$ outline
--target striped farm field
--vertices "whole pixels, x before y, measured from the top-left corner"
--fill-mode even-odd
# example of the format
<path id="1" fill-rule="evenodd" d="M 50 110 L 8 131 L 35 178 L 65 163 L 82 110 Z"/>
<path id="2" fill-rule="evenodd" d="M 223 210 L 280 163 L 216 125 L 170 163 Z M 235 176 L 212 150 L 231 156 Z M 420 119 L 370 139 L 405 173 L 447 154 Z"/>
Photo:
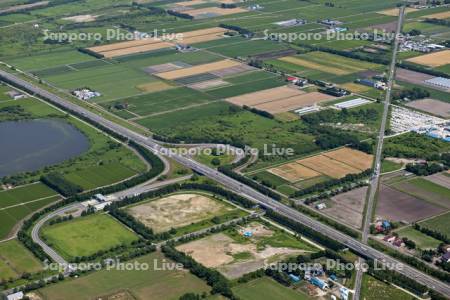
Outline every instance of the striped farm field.
<path id="1" fill-rule="evenodd" d="M 424 18 L 435 19 L 446 19 L 450 18 L 450 11 L 444 11 L 446 12 L 437 13 L 429 15 L 424 16 Z"/>
<path id="2" fill-rule="evenodd" d="M 286 164 L 273 168 L 268 169 L 267 171 L 280 177 L 290 182 L 294 182 L 315 177 L 322 175 L 321 174 L 311 169 L 294 162 Z"/>
<path id="3" fill-rule="evenodd" d="M 450 50 L 445 50 L 443 51 L 435 52 L 407 59 L 407 61 L 415 63 L 432 67 L 439 67 L 447 64 L 450 60 Z"/>
<path id="4" fill-rule="evenodd" d="M 357 174 L 361 172 L 359 169 L 350 166 L 346 164 L 336 160 L 330 158 L 324 155 L 318 155 L 311 157 L 296 161 L 298 163 L 330 177 L 336 178 L 340 178 L 344 177 L 349 174 Z"/>
<path id="5" fill-rule="evenodd" d="M 155 81 L 157 82 L 152 82 L 144 84 L 138 85 L 137 84 L 136 88 L 144 92 L 148 93 L 152 93 L 162 91 L 173 88 L 175 88 L 175 86 L 166 82 L 160 81 Z"/>
<path id="6" fill-rule="evenodd" d="M 362 171 L 369 169 L 372 165 L 373 160 L 373 156 L 360 151 L 345 147 L 334 151 L 324 153 L 324 155 L 335 160 L 342 162 L 350 166 L 358 169 Z"/>
<path id="7" fill-rule="evenodd" d="M 300 55 L 283 57 L 278 59 L 280 61 L 307 68 L 312 69 L 331 74 L 338 75 L 346 75 L 370 69 L 377 69 L 382 68 L 382 66 L 374 63 L 366 62 L 332 54 L 318 51 L 314 51 L 309 53 Z"/>
<path id="8" fill-rule="evenodd" d="M 189 67 L 161 73 L 155 74 L 159 77 L 168 80 L 174 80 L 180 78 L 209 72 L 216 71 L 228 68 L 239 66 L 242 64 L 240 63 L 229 59 L 225 59 L 220 61 Z"/>

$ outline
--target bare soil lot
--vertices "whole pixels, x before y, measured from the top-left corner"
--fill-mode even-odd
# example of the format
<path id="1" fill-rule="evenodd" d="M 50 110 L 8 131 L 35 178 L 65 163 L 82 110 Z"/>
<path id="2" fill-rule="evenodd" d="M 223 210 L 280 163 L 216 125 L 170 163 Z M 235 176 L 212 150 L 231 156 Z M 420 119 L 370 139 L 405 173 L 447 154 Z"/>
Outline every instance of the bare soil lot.
<path id="1" fill-rule="evenodd" d="M 432 53 L 419 56 L 408 59 L 406 60 L 415 63 L 432 67 L 437 67 L 445 65 L 450 61 L 450 50 L 442 50 L 444 51 L 434 52 Z"/>
<path id="2" fill-rule="evenodd" d="M 76 23 L 80 23 L 89 22 L 95 21 L 98 16 L 99 15 L 94 15 L 86 14 L 84 15 L 79 15 L 68 17 L 63 18 L 63 20 L 71 21 Z"/>
<path id="3" fill-rule="evenodd" d="M 196 194 L 176 194 L 161 199 L 155 200 L 128 208 L 127 212 L 157 233 L 167 231 L 172 228 L 178 228 L 210 218 L 232 209 L 217 201 L 205 196 Z"/>
<path id="4" fill-rule="evenodd" d="M 229 85 L 229 83 L 223 80 L 219 79 L 215 79 L 211 80 L 205 81 L 195 83 L 190 85 L 188 85 L 188 87 L 199 90 L 203 90 L 210 89 L 227 85 Z"/>
<path id="5" fill-rule="evenodd" d="M 410 83 L 421 85 L 425 85 L 424 81 L 427 80 L 434 78 L 435 77 L 424 73 L 417 72 L 405 69 L 399 68 L 398 68 L 396 72 L 396 79 Z"/>
<path id="6" fill-rule="evenodd" d="M 284 179 L 290 182 L 295 182 L 306 179 L 315 177 L 321 175 L 321 174 L 313 170 L 299 164 L 295 162 L 268 169 L 267 171 Z"/>
<path id="7" fill-rule="evenodd" d="M 421 99 L 423 100 L 418 100 L 410 102 L 407 103 L 406 106 L 430 113 L 434 115 L 446 118 L 450 118 L 450 103 L 448 103 L 441 101 L 433 99 Z"/>
<path id="8" fill-rule="evenodd" d="M 345 193 L 340 194 L 331 198 L 329 207 L 321 211 L 324 213 L 339 220 L 344 223 L 357 229 L 361 227 L 362 222 L 365 199 L 368 187 L 362 187 Z"/>
<path id="9" fill-rule="evenodd" d="M 247 10 L 239 7 L 226 9 L 219 7 L 205 7 L 207 8 L 202 8 L 189 10 L 185 10 L 182 12 L 192 16 L 196 19 L 201 19 L 211 17 L 222 16 L 240 13 L 247 12 Z"/>
<path id="10" fill-rule="evenodd" d="M 241 64 L 241 65 L 234 66 L 232 67 L 214 71 L 209 72 L 212 74 L 220 77 L 224 77 L 238 74 L 250 71 L 255 70 L 255 68 L 251 66 L 245 64 Z"/>
<path id="11" fill-rule="evenodd" d="M 259 247 L 256 242 L 260 239 L 268 238 L 273 235 L 273 231 L 258 223 L 253 223 L 241 229 L 240 232 L 251 230 L 254 235 L 246 242 L 238 242 L 224 233 L 219 233 L 178 246 L 177 249 L 189 255 L 204 266 L 216 269 L 229 279 L 234 279 L 240 277 L 245 274 L 262 268 L 266 262 L 271 262 L 281 260 L 288 256 L 307 252 L 304 250 L 285 247 L 274 247 L 267 245 L 264 247 Z"/>
<path id="12" fill-rule="evenodd" d="M 250 106 L 254 106 L 283 99 L 292 97 L 304 94 L 305 92 L 296 88 L 288 86 L 279 87 L 263 90 L 242 95 L 226 99 L 229 102 L 236 105 L 241 106 L 245 105 Z"/>
<path id="13" fill-rule="evenodd" d="M 336 99 L 336 97 L 322 93 L 318 92 L 311 92 L 305 94 L 286 98 L 276 101 L 260 104 L 255 106 L 255 108 L 269 112 L 275 114 L 289 111 L 321 103 L 329 101 Z"/>
<path id="14" fill-rule="evenodd" d="M 381 185 L 377 205 L 376 214 L 381 217 L 394 221 L 405 221 L 411 223 L 436 215 L 445 211 L 445 209 L 431 204 L 427 202 L 401 192 L 385 185 Z"/>
<path id="15" fill-rule="evenodd" d="M 388 32 L 395 32 L 395 31 L 397 27 L 397 21 L 393 21 L 391 22 L 384 23 L 382 24 L 378 24 L 367 27 L 367 29 L 371 30 L 376 29 L 380 30 L 384 30 Z"/>
<path id="16" fill-rule="evenodd" d="M 10 13 L 27 9 L 35 8 L 48 5 L 49 1 L 39 1 L 41 2 L 36 2 L 28 4 L 17 5 L 8 7 L 4 9 L 0 9 L 0 14 L 9 13 Z"/>
<path id="17" fill-rule="evenodd" d="M 307 158 L 297 161 L 297 163 L 301 164 L 318 172 L 333 178 L 341 178 L 349 174 L 357 174 L 361 172 L 361 170 L 352 167 L 346 164 L 336 160 L 330 158 L 324 155 L 317 155 L 312 157 Z"/>

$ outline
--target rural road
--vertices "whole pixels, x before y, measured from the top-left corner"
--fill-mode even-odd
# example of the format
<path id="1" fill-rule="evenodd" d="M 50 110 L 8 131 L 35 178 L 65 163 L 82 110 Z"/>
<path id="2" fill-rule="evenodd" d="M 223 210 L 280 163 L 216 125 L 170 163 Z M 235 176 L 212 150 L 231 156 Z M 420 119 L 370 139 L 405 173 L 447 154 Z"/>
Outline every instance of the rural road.
<path id="1" fill-rule="evenodd" d="M 70 211 L 79 209 L 84 207 L 79 203 L 75 203 L 65 206 L 50 213 L 41 218 L 32 229 L 31 236 L 34 242 L 40 245 L 43 249 L 50 257 L 53 261 L 59 264 L 60 266 L 68 266 L 68 262 L 62 257 L 53 249 L 50 247 L 40 238 L 39 233 L 42 227 L 46 222 L 52 218 L 63 214 Z M 70 271 L 65 267 L 65 274 Z"/>
<path id="2" fill-rule="evenodd" d="M 178 155 L 171 155 L 170 157 L 179 163 L 221 184 L 230 190 L 253 201 L 261 206 L 272 210 L 286 217 L 313 229 L 343 244 L 352 249 L 356 252 L 367 257 L 400 269 L 398 272 L 445 295 L 450 296 L 450 286 L 405 264 L 402 263 L 384 253 L 370 247 L 358 240 L 351 237 L 308 216 L 304 215 L 298 211 L 279 202 L 225 175 L 214 169 L 193 160 L 187 157 Z M 51 103 L 59 106 L 70 112 L 74 112 L 93 122 L 101 125 L 143 146 L 157 154 L 161 154 L 168 150 L 151 138 L 141 135 L 113 122 L 108 120 L 77 105 L 28 82 L 10 73 L 0 70 L 0 79 L 30 93 L 41 97 Z"/>
<path id="3" fill-rule="evenodd" d="M 383 148 L 386 125 L 388 121 L 388 115 L 391 99 L 391 93 L 395 77 L 395 73 L 398 49 L 399 47 L 399 41 L 398 37 L 401 32 L 404 19 L 405 6 L 401 6 L 399 9 L 399 14 L 395 36 L 391 62 L 388 77 L 387 88 L 384 103 L 384 107 L 375 154 L 374 165 L 374 170 L 368 191 L 365 215 L 363 220 L 362 243 L 367 244 L 373 213 L 375 200 L 379 186 L 380 180 L 382 155 L 383 153 Z M 360 268 L 357 271 L 355 282 L 355 291 L 353 299 L 359 300 L 360 296 L 363 272 Z M 361 266 L 364 261 L 361 257 L 358 261 Z"/>

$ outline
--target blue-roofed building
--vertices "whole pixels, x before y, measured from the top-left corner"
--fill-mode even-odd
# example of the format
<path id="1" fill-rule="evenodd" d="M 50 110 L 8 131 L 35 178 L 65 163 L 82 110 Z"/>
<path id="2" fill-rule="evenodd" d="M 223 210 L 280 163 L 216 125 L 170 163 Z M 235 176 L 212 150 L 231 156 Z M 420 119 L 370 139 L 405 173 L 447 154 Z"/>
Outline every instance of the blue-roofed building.
<path id="1" fill-rule="evenodd" d="M 391 226 L 390 222 L 386 220 L 385 219 L 382 223 L 383 228 L 385 229 L 389 229 Z"/>
<path id="2" fill-rule="evenodd" d="M 312 277 L 310 280 L 310 283 L 318 287 L 323 290 L 326 289 L 328 289 L 328 284 L 322 280 L 316 277 Z"/>
<path id="3" fill-rule="evenodd" d="M 296 283 L 301 281 L 300 277 L 293 274 L 289 274 L 290 279 L 294 282 Z"/>
<path id="4" fill-rule="evenodd" d="M 334 281 L 338 280 L 337 279 L 337 276 L 335 274 L 331 274 L 333 275 L 330 275 L 330 279 Z"/>

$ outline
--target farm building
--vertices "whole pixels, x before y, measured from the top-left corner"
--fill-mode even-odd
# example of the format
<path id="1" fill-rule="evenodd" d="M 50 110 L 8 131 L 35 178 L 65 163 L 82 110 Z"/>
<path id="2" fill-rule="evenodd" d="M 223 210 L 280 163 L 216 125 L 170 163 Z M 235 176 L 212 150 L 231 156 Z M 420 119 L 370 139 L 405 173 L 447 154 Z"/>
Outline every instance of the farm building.
<path id="1" fill-rule="evenodd" d="M 372 101 L 362 98 L 358 98 L 354 99 L 339 103 L 338 103 L 333 106 L 339 109 L 347 109 L 356 107 L 364 105 L 371 102 Z"/>
<path id="2" fill-rule="evenodd" d="M 328 289 L 328 284 L 322 280 L 316 277 L 312 277 L 310 280 L 310 283 L 318 287 L 323 290 Z"/>
<path id="3" fill-rule="evenodd" d="M 322 210 L 328 207 L 326 205 L 325 203 L 319 203 L 321 204 L 317 204 L 316 207 L 318 210 Z"/>
<path id="4" fill-rule="evenodd" d="M 292 281 L 298 283 L 296 282 L 300 282 L 301 278 L 300 280 L 300 277 L 293 274 L 289 274 L 289 276 Z"/>
<path id="5" fill-rule="evenodd" d="M 426 84 L 434 86 L 441 88 L 448 89 L 450 90 L 450 79 L 445 78 L 441 77 L 436 77 L 426 80 L 425 81 Z"/>
<path id="6" fill-rule="evenodd" d="M 343 287 L 342 286 L 339 290 L 340 295 L 340 299 L 345 300 L 347 300 L 348 299 L 349 291 L 347 288 Z"/>
<path id="7" fill-rule="evenodd" d="M 6 94 L 14 100 L 18 100 L 26 97 L 27 96 L 17 91 L 13 90 L 10 91 Z"/>
<path id="8" fill-rule="evenodd" d="M 320 110 L 320 107 L 316 105 L 312 105 L 314 106 L 309 106 L 299 109 L 295 110 L 295 113 L 299 114 L 297 115 L 302 115 L 308 113 L 316 112 Z"/>
<path id="9" fill-rule="evenodd" d="M 18 300 L 23 299 L 24 295 L 24 293 L 20 291 L 21 292 L 17 292 L 9 295 L 7 297 L 8 300 Z"/>
<path id="10" fill-rule="evenodd" d="M 380 81 L 375 81 L 367 79 L 357 79 L 356 82 L 362 85 L 367 85 L 365 86 L 373 87 L 380 90 L 384 90 L 387 88 L 385 83 Z"/>
<path id="11" fill-rule="evenodd" d="M 445 263 L 449 263 L 450 261 L 450 252 L 446 252 L 446 253 L 442 255 L 441 260 L 441 261 Z"/>
<path id="12" fill-rule="evenodd" d="M 290 19 L 285 21 L 275 22 L 274 24 L 284 27 L 289 27 L 303 25 L 307 23 L 307 21 L 303 19 Z"/>

